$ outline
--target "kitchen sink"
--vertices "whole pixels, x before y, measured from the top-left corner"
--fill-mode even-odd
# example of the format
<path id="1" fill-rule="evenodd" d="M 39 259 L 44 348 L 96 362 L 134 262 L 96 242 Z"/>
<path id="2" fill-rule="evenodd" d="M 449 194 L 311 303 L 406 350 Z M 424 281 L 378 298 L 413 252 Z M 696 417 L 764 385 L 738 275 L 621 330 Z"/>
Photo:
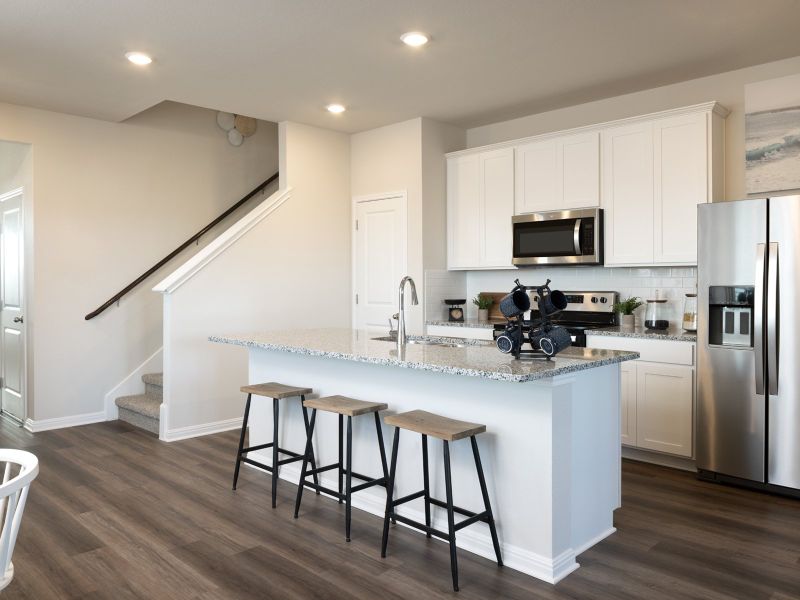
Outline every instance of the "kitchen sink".
<path id="1" fill-rule="evenodd" d="M 469 344 L 453 341 L 446 341 L 439 339 L 413 338 L 407 339 L 407 344 L 412 345 L 425 345 L 447 347 L 453 347 L 460 348 L 467 347 Z M 397 342 L 396 337 L 390 336 L 373 337 L 372 339 L 376 341 L 382 341 Z"/>

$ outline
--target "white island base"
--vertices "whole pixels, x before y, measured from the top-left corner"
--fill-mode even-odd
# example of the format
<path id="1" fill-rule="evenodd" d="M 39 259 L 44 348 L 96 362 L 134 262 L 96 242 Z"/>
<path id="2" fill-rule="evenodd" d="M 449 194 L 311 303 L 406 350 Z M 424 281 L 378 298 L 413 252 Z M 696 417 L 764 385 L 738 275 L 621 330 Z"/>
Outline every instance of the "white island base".
<path id="1" fill-rule="evenodd" d="M 554 584 L 579 567 L 576 556 L 614 532 L 613 513 L 621 501 L 620 412 L 620 364 L 608 364 L 550 378 L 521 382 L 504 381 L 250 347 L 249 352 L 249 383 L 274 382 L 313 388 L 315 396 L 338 395 L 389 403 L 388 414 L 421 409 L 453 418 L 485 424 L 488 432 L 477 436 L 506 568 L 514 569 Z M 454 499 L 455 504 L 477 512 L 484 510 L 469 441 L 451 443 Z M 395 494 L 399 497 L 422 489 L 421 435 L 403 430 L 400 439 Z M 369 415 L 353 419 L 353 471 L 369 475 L 381 473 L 374 419 Z M 337 415 L 318 412 L 314 440 L 318 466 L 338 461 Z M 280 446 L 300 452 L 304 446 L 304 429 L 299 400 L 281 400 Z M 272 402 L 253 399 L 250 420 L 250 446 L 272 441 Z M 458 532 L 457 547 L 495 560 L 488 526 L 479 522 Z M 441 441 L 429 437 L 432 496 L 444 499 L 444 487 Z M 385 490 L 372 488 L 353 494 L 353 506 L 383 518 L 385 506 Z M 422 499 L 400 506 L 399 513 L 424 523 Z M 281 467 L 280 478 L 298 483 L 300 462 Z M 446 531 L 446 513 L 432 506 L 433 526 Z M 322 474 L 323 484 L 336 488 L 335 471 Z M 394 429 L 383 425 L 384 437 L 388 454 Z M 252 453 L 265 463 L 271 462 L 270 450 Z M 392 552 L 391 533 L 388 552 Z"/>

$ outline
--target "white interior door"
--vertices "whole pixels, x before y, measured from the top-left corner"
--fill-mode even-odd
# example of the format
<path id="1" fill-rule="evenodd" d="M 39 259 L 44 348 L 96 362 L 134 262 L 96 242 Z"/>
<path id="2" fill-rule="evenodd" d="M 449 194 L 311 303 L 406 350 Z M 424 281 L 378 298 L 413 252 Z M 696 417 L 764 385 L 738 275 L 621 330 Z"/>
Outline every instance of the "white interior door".
<path id="1" fill-rule="evenodd" d="M 390 317 L 398 310 L 398 284 L 406 273 L 407 227 L 405 194 L 356 200 L 355 207 L 354 281 L 355 305 L 353 324 L 355 328 L 379 328 L 388 330 Z"/>
<path id="2" fill-rule="evenodd" d="M 0 387 L 0 406 L 3 412 L 22 421 L 25 417 L 25 328 L 23 310 L 24 272 L 23 268 L 24 232 L 22 206 L 23 193 L 21 189 L 0 196 L 0 364 L 0 376 L 2 380 Z"/>

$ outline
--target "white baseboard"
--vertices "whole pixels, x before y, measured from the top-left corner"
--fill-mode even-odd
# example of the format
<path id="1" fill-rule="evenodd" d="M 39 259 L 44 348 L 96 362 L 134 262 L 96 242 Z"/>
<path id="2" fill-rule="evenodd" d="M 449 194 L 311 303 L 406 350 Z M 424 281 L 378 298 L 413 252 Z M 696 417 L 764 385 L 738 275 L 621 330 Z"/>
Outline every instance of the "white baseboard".
<path id="1" fill-rule="evenodd" d="M 552 584 L 557 583 L 579 567 L 576 557 L 577 553 L 571 548 L 553 559 L 507 543 L 503 543 L 502 538 L 500 542 L 504 566 Z M 496 560 L 490 534 L 486 528 L 471 527 L 459 531 L 457 537 L 457 547 L 488 559 L 492 561 Z M 366 490 L 352 496 L 352 506 L 376 516 L 383 517 L 385 513 L 385 495 Z M 281 467 L 279 477 L 296 485 L 299 481 L 301 467 L 295 463 Z M 406 506 L 400 508 L 400 513 L 409 518 L 424 523 L 424 514 L 417 510 L 412 510 Z M 441 515 L 437 518 L 434 510 L 432 526 L 442 530 L 447 528 L 446 520 Z M 320 478 L 322 484 L 335 490 L 336 480 L 321 473 Z M 614 532 L 614 528 L 584 545 L 582 551 Z M 253 452 L 253 458 L 269 464 L 271 457 L 260 452 Z M 249 467 L 258 469 L 258 467 L 244 463 Z M 389 549 L 391 552 L 391 539 Z"/>
<path id="2" fill-rule="evenodd" d="M 200 425 L 171 429 L 164 429 L 160 436 L 160 440 L 169 442 L 212 434 L 241 428 L 243 417 L 234 418 Z M 161 417 L 165 417 L 165 410 L 166 405 L 162 404 Z M 299 469 L 297 476 L 299 481 Z M 164 419 L 162 423 L 167 422 Z"/>
<path id="3" fill-rule="evenodd" d="M 622 446 L 622 457 L 629 459 L 687 471 L 694 473 L 697 472 L 696 464 L 694 460 L 686 458 L 624 446 Z"/>
<path id="4" fill-rule="evenodd" d="M 40 420 L 26 419 L 24 424 L 24 428 L 34 433 L 50 430 L 84 425 L 106 421 L 106 411 L 99 412 Z"/>
<path id="5" fill-rule="evenodd" d="M 161 372 L 163 367 L 163 348 L 159 348 L 149 357 L 104 396 L 104 404 L 106 416 L 106 420 L 116 420 L 118 417 L 118 410 L 114 400 L 119 397 L 144 393 L 144 384 L 141 378 L 144 374 L 157 372 Z"/>

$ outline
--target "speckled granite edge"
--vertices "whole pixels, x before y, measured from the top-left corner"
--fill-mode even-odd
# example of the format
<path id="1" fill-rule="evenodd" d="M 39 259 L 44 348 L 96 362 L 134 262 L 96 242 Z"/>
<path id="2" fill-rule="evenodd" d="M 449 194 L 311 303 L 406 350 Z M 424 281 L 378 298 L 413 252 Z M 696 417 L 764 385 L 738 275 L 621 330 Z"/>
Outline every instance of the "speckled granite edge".
<path id="1" fill-rule="evenodd" d="M 208 336 L 211 342 L 230 344 L 245 347 L 281 351 L 298 354 L 331 358 L 388 366 L 394 366 L 462 376 L 479 377 L 494 380 L 522 383 L 530 381 L 545 379 L 637 359 L 641 356 L 636 352 L 602 350 L 607 356 L 596 358 L 573 358 L 562 357 L 561 360 L 570 362 L 553 367 L 557 363 L 544 361 L 534 361 L 530 363 L 532 367 L 542 366 L 542 368 L 530 373 L 518 374 L 496 370 L 485 370 L 433 364 L 393 358 L 364 356 L 356 354 L 321 350 L 226 336 Z"/>
<path id="2" fill-rule="evenodd" d="M 593 329 L 586 332 L 587 336 L 605 336 L 644 339 L 654 339 L 668 341 L 696 342 L 696 333 L 672 328 L 664 331 L 650 330 L 637 326 L 633 329 L 619 327 L 615 327 L 599 329 Z"/>
<path id="3" fill-rule="evenodd" d="M 493 330 L 495 324 L 503 323 L 500 321 L 480 321 L 472 319 L 468 319 L 463 322 L 453 322 L 445 320 L 430 320 L 426 321 L 426 325 L 431 326 L 437 326 L 458 327 L 482 329 L 488 329 Z"/>

